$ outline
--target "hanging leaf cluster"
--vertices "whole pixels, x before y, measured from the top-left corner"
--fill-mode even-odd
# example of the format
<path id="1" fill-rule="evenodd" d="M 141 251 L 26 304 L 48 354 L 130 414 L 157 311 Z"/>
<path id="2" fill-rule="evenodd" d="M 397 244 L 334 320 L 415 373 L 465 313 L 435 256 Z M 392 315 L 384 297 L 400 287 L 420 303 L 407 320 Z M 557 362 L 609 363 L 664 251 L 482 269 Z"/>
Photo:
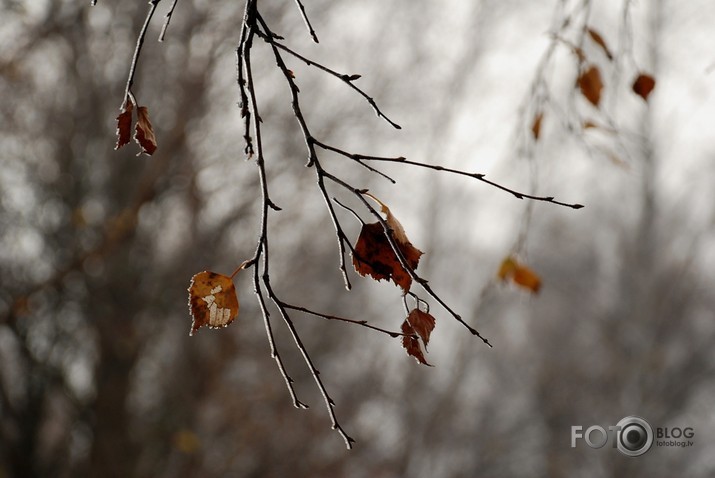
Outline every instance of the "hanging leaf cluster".
<path id="1" fill-rule="evenodd" d="M 136 108 L 137 116 L 136 125 L 134 135 L 134 139 L 141 149 L 139 154 L 153 155 L 157 148 L 157 142 L 149 116 L 148 108 L 144 106 L 139 106 Z M 127 96 L 117 119 L 117 141 L 115 150 L 124 146 L 130 142 L 133 119 L 133 114 L 134 108 L 133 101 Z"/>
<path id="2" fill-rule="evenodd" d="M 601 100 L 601 93 L 604 87 L 599 68 L 594 64 L 590 64 L 582 69 L 577 81 L 577 84 L 583 96 L 592 104 L 598 108 Z M 640 72 L 633 82 L 632 88 L 633 92 L 648 102 L 648 97 L 655 87 L 655 79 L 650 75 L 646 73 Z M 595 44 L 599 46 L 609 61 L 613 61 L 614 57 L 603 36 L 591 27 L 587 27 L 586 31 Z M 586 57 L 581 49 L 580 62 Z"/>
<path id="3" fill-rule="evenodd" d="M 415 308 L 408 315 L 401 326 L 401 330 L 404 335 L 402 338 L 402 344 L 408 355 L 412 356 L 420 363 L 426 365 L 431 365 L 425 360 L 425 355 L 430 336 L 435 326 L 435 318 L 428 313 Z"/>

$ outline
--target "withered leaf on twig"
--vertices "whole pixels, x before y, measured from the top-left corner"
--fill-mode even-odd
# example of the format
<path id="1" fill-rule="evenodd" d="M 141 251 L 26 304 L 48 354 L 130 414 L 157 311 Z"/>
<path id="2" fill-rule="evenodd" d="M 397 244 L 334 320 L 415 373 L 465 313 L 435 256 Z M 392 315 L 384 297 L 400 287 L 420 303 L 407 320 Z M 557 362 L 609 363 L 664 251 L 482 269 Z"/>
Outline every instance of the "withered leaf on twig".
<path id="1" fill-rule="evenodd" d="M 115 150 L 119 149 L 130 142 L 131 138 L 132 115 L 133 107 L 132 103 L 127 100 L 124 104 L 120 114 L 117 118 L 117 128 L 116 132 L 117 136 L 117 142 L 115 146 Z"/>
<path id="2" fill-rule="evenodd" d="M 424 365 L 430 365 L 426 360 L 424 354 L 429 341 L 430 335 L 435 326 L 435 318 L 429 314 L 418 309 L 413 309 L 408 315 L 401 327 L 402 332 L 405 334 L 402 338 L 402 344 L 408 354 Z"/>
<path id="3" fill-rule="evenodd" d="M 137 109 L 137 121 L 135 134 L 134 138 L 141 148 L 142 148 L 139 154 L 144 153 L 150 155 L 154 153 L 157 148 L 157 144 L 152 125 L 149 119 L 148 107 L 140 106 Z"/>
<path id="4" fill-rule="evenodd" d="M 203 271 L 192 277 L 189 289 L 189 306 L 193 321 L 190 335 L 194 334 L 199 328 L 205 325 L 211 328 L 224 328 L 235 319 L 239 310 L 239 305 L 232 279 L 227 276 L 208 271 Z"/>
<path id="5" fill-rule="evenodd" d="M 353 258 L 353 264 L 356 271 L 362 276 L 369 275 L 376 280 L 391 279 L 407 293 L 410 289 L 412 281 L 411 275 L 402 265 L 390 243 L 383 227 L 379 222 L 363 225 L 354 249 Z M 386 217 L 385 221 L 389 228 L 393 240 L 403 256 L 408 267 L 413 270 L 417 268 L 422 252 L 411 244 L 402 226 L 386 205 L 369 193 L 364 193 L 375 201 L 381 206 L 381 211 Z"/>

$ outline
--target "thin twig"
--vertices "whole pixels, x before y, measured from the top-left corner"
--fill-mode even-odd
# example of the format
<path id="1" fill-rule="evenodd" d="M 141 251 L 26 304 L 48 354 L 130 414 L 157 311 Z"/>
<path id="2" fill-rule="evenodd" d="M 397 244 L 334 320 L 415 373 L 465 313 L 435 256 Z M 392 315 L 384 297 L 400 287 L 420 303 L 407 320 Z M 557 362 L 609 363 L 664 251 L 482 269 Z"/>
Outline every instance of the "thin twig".
<path id="1" fill-rule="evenodd" d="M 328 393 L 316 367 L 302 341 L 285 307 L 273 290 L 269 276 L 268 218 L 269 208 L 277 209 L 270 199 L 263 152 L 259 117 L 255 91 L 251 69 L 250 53 L 253 35 L 257 32 L 256 20 L 260 21 L 266 31 L 270 31 L 256 10 L 256 0 L 247 2 L 244 18 L 245 35 L 242 32 L 242 42 L 239 48 L 239 66 L 242 66 L 243 76 L 239 76 L 239 85 L 250 101 L 251 117 L 246 120 L 246 124 L 252 124 L 257 156 L 256 161 L 259 171 L 259 177 L 262 193 L 261 230 L 255 255 L 251 262 L 254 268 L 254 286 L 260 305 L 271 347 L 271 352 L 276 360 L 296 406 L 306 407 L 296 398 L 291 379 L 288 375 L 277 351 L 270 323 L 270 315 L 261 290 L 265 289 L 267 295 L 277 308 L 317 386 L 323 396 L 332 424 L 332 428 L 337 430 L 343 438 L 348 449 L 352 448 L 353 439 L 347 434 L 338 421 L 334 409 L 335 403 Z M 298 100 L 298 89 L 293 80 L 288 82 L 291 89 L 295 116 L 299 119 L 309 152 L 308 167 L 317 159 L 308 128 L 302 114 Z M 336 232 L 341 249 L 341 254 L 344 258 L 343 240 L 347 240 L 339 225 L 330 201 L 326 199 L 329 211 L 335 222 Z M 283 62 L 278 50 L 274 48 L 277 64 L 287 78 L 292 80 L 287 68 Z M 347 280 L 347 271 L 343 260 L 342 266 Z"/>
<path id="2" fill-rule="evenodd" d="M 339 247 L 340 264 L 339 269 L 343 277 L 344 283 L 346 290 L 351 290 L 352 287 L 349 278 L 346 265 L 345 257 L 346 253 L 344 242 L 350 242 L 343 230 L 336 216 L 334 208 L 326 190 L 322 172 L 322 168 L 319 163 L 316 162 L 316 169 L 318 186 L 327 208 L 333 224 Z"/>
<path id="3" fill-rule="evenodd" d="M 319 312 L 311 310 L 307 308 L 290 304 L 281 301 L 282 306 L 288 309 L 294 310 L 325 319 L 345 322 L 365 327 L 388 335 L 393 338 L 401 336 L 412 336 L 412 334 L 405 334 L 400 332 L 392 331 L 371 325 L 365 320 L 356 320 Z"/>
<path id="4" fill-rule="evenodd" d="M 169 10 L 165 16 L 165 21 L 164 23 L 158 39 L 159 42 L 163 42 L 165 38 L 165 35 L 170 23 L 172 16 L 177 5 L 179 0 L 174 0 Z"/>
<path id="5" fill-rule="evenodd" d="M 268 294 L 271 299 L 278 308 L 284 321 L 290 332 L 293 339 L 312 375 L 315 383 L 320 391 L 331 419 L 333 429 L 338 431 L 344 440 L 347 449 L 352 449 L 352 444 L 356 441 L 350 437 L 339 423 L 334 409 L 335 403 L 328 393 L 326 388 L 320 376 L 320 373 L 314 364 L 295 327 L 286 310 L 274 293 L 266 276 L 264 276 L 264 285 L 266 286 Z"/>
<path id="6" fill-rule="evenodd" d="M 258 266 L 254 264 L 254 291 L 258 299 L 263 318 L 270 349 L 270 355 L 276 362 L 279 370 L 285 382 L 294 407 L 302 409 L 309 409 L 308 405 L 299 400 L 293 386 L 294 381 L 288 374 L 277 348 L 270 320 L 270 314 L 268 310 L 260 287 L 259 270 Z M 260 251 L 256 253 L 260 256 Z"/>
<path id="7" fill-rule="evenodd" d="M 244 130 L 243 138 L 245 143 L 244 152 L 249 159 L 253 156 L 254 152 L 252 139 L 250 131 L 251 129 L 251 114 L 248 97 L 246 91 L 247 86 L 245 77 L 243 63 L 251 56 L 249 51 L 251 45 L 247 40 L 248 33 L 249 9 L 252 2 L 246 2 L 246 6 L 243 19 L 240 36 L 239 45 L 236 50 L 237 64 L 237 82 L 239 87 L 240 97 L 240 105 L 239 103 L 241 117 L 243 118 Z"/>
<path id="8" fill-rule="evenodd" d="M 273 52 L 277 65 L 282 72 L 290 88 L 291 94 L 291 104 L 296 118 L 300 126 L 306 145 L 308 152 L 308 161 L 305 166 L 311 167 L 317 158 L 315 150 L 314 139 L 308 128 L 307 124 L 301 109 L 298 97 L 299 92 L 299 88 L 294 80 L 292 72 L 288 69 L 275 43 L 265 39 L 268 38 L 273 39 L 273 33 L 263 19 L 260 14 L 256 13 L 256 18 L 267 34 L 261 33 L 257 28 L 255 33 L 268 42 Z"/>
<path id="9" fill-rule="evenodd" d="M 464 176 L 473 178 L 488 184 L 494 187 L 509 193 L 519 199 L 528 199 L 550 203 L 574 209 L 579 209 L 585 206 L 575 203 L 567 203 L 559 201 L 551 196 L 541 196 L 533 195 L 516 191 L 493 181 L 486 179 L 485 174 L 479 173 L 472 173 L 451 168 L 408 160 L 404 158 L 367 157 L 364 159 L 369 160 L 387 162 L 397 162 L 410 165 Z"/>
<path id="10" fill-rule="evenodd" d="M 314 144 L 319 147 L 325 150 L 332 151 L 347 157 L 353 160 L 361 166 L 372 172 L 381 176 L 389 181 L 393 184 L 396 184 L 396 180 L 391 177 L 383 172 L 365 163 L 364 160 L 370 158 L 360 155 L 348 153 L 326 144 L 315 139 L 313 139 Z"/>
<path id="11" fill-rule="evenodd" d="M 573 204 L 557 201 L 554 197 L 546 196 L 538 196 L 520 192 L 517 191 L 487 179 L 483 173 L 472 173 L 451 168 L 408 160 L 403 157 L 388 157 L 351 153 L 330 145 L 325 144 L 316 140 L 315 145 L 352 159 L 359 161 L 374 161 L 398 163 L 440 171 L 451 173 L 468 177 L 484 182 L 492 186 L 507 192 L 519 199 L 528 199 L 546 202 L 575 209 L 579 209 L 585 206 L 579 204 Z"/>
<path id="12" fill-rule="evenodd" d="M 319 43 L 316 33 L 313 28 L 306 13 L 305 8 L 301 0 L 295 0 L 297 5 L 299 8 L 301 16 L 307 28 L 312 39 L 315 43 Z"/>
<path id="13" fill-rule="evenodd" d="M 150 7 L 139 35 L 137 41 L 131 64 L 122 105 L 123 107 L 129 94 L 134 81 L 136 69 L 149 24 L 156 10 L 157 6 L 161 0 L 151 0 L 149 3 Z"/>
<path id="14" fill-rule="evenodd" d="M 340 202 L 337 198 L 333 197 L 333 201 L 343 208 L 344 209 L 348 211 L 349 211 L 364 227 L 365 223 L 359 215 L 351 208 L 347 206 Z"/>
<path id="15" fill-rule="evenodd" d="M 244 20 L 244 32 L 241 37 L 242 43 L 239 47 L 244 59 L 242 66 L 246 81 L 245 85 L 251 102 L 248 107 L 252 111 L 253 125 L 257 151 L 256 163 L 258 168 L 262 202 L 260 235 L 254 256 L 251 260 L 254 270 L 253 280 L 255 293 L 257 297 L 264 321 L 270 349 L 271 357 L 275 359 L 295 407 L 300 409 L 309 407 L 298 399 L 293 386 L 293 380 L 288 374 L 277 348 L 270 318 L 270 314 L 261 287 L 261 279 L 258 268 L 262 268 L 262 275 L 264 283 L 268 283 L 268 268 L 269 264 L 268 249 L 268 209 L 272 203 L 269 196 L 267 178 L 264 161 L 260 125 L 257 119 L 259 117 L 251 67 L 250 54 L 254 29 L 250 21 L 249 12 L 255 8 L 255 0 L 247 2 Z"/>
<path id="16" fill-rule="evenodd" d="M 280 49 L 304 62 L 309 66 L 313 66 L 341 80 L 361 95 L 370 105 L 378 117 L 382 118 L 392 126 L 397 129 L 401 129 L 401 126 L 390 119 L 379 109 L 374 99 L 354 84 L 354 80 L 358 78 L 358 75 L 350 75 L 342 74 L 323 65 L 307 58 L 288 47 L 277 41 L 274 35 L 269 29 L 264 32 L 257 32 L 258 35 L 274 47 Z M 264 22 L 259 18 L 262 25 L 265 26 Z"/>

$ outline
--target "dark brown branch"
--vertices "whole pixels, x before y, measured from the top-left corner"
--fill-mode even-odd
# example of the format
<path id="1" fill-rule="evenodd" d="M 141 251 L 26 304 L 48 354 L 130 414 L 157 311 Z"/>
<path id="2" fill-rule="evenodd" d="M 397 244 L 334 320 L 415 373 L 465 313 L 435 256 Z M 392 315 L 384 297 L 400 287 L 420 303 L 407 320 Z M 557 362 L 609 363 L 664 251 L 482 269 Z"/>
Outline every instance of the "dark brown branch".
<path id="1" fill-rule="evenodd" d="M 263 318 L 270 349 L 270 355 L 276 362 L 279 370 L 285 382 L 294 406 L 297 408 L 308 409 L 308 405 L 300 401 L 297 396 L 293 386 L 294 381 L 288 374 L 284 364 L 276 346 L 268 309 L 260 287 L 259 270 L 258 265 L 254 265 L 254 273 L 253 277 L 254 287 L 254 291 L 258 299 Z M 260 251 L 257 251 L 257 255 L 260 256 Z M 263 245 L 260 243 L 259 248 Z"/>
<path id="2" fill-rule="evenodd" d="M 333 197 L 333 201 L 343 208 L 344 209 L 348 211 L 349 211 L 364 227 L 365 223 L 359 215 L 351 208 L 347 206 L 340 202 L 337 198 Z"/>
<path id="3" fill-rule="evenodd" d="M 339 268 L 343 277 L 344 283 L 346 290 L 351 290 L 351 284 L 348 275 L 345 258 L 346 254 L 345 245 L 344 245 L 346 241 L 349 245 L 349 240 L 343 230 L 336 216 L 334 208 L 326 190 L 322 172 L 322 168 L 319 163 L 316 163 L 317 180 L 318 186 L 327 208 L 333 224 L 339 248 L 340 263 Z"/>
<path id="4" fill-rule="evenodd" d="M 554 197 L 546 196 L 538 196 L 519 192 L 487 179 L 483 173 L 472 173 L 447 167 L 407 160 L 405 157 L 386 157 L 366 155 L 351 153 L 315 140 L 315 144 L 323 148 L 357 161 L 376 161 L 398 163 L 429 169 L 437 171 L 441 171 L 473 178 L 509 193 L 519 199 L 528 199 L 538 201 L 546 202 L 575 209 L 579 209 L 584 207 L 583 205 L 574 203 L 574 204 L 557 201 Z"/>
<path id="5" fill-rule="evenodd" d="M 316 384 L 320 391 L 332 422 L 332 429 L 337 430 L 344 440 L 347 449 L 352 449 L 352 444 L 356 441 L 347 434 L 338 421 L 334 409 L 335 403 L 328 393 L 320 377 L 320 373 L 314 364 L 297 331 L 285 308 L 281 303 L 273 291 L 266 275 L 264 278 L 264 285 L 266 286 L 268 294 L 271 299 L 278 308 L 284 321 L 288 328 L 294 341 L 311 373 Z"/>
<path id="6" fill-rule="evenodd" d="M 294 305 L 283 302 L 280 303 L 284 308 L 298 311 L 310 315 L 330 320 L 340 321 L 365 327 L 388 335 L 394 338 L 401 336 L 412 336 L 412 334 L 405 334 L 400 332 L 392 331 L 371 325 L 365 320 L 356 320 L 314 311 L 301 306 Z"/>
<path id="7" fill-rule="evenodd" d="M 352 75 L 342 74 L 303 56 L 286 46 L 276 40 L 275 36 L 271 31 L 266 29 L 265 24 L 259 17 L 259 20 L 264 27 L 265 33 L 261 32 L 256 33 L 275 48 L 280 49 L 304 62 L 309 66 L 313 66 L 341 80 L 361 95 L 369 104 L 377 116 L 382 118 L 392 126 L 397 129 L 401 129 L 401 126 L 390 119 L 379 109 L 374 99 L 354 84 L 354 80 L 358 79 L 360 75 Z"/>
<path id="8" fill-rule="evenodd" d="M 269 272 L 268 219 L 269 208 L 277 209 L 270 199 L 264 159 L 257 102 L 251 69 L 250 51 L 253 36 L 256 32 L 256 18 L 262 23 L 267 32 L 268 28 L 258 14 L 255 0 L 247 2 L 244 18 L 244 30 L 239 47 L 239 85 L 243 96 L 247 96 L 251 114 L 246 121 L 246 125 L 253 124 L 253 136 L 255 143 L 262 195 L 261 226 L 260 236 L 254 257 L 249 262 L 254 266 L 254 288 L 259 301 L 271 348 L 271 355 L 275 358 L 296 406 L 303 408 L 307 407 L 296 398 L 291 379 L 287 373 L 276 347 L 270 320 L 270 315 L 262 292 L 264 288 L 268 297 L 278 309 L 282 318 L 313 377 L 315 382 L 323 397 L 330 417 L 333 429 L 337 430 L 343 438 L 348 449 L 352 447 L 353 440 L 340 425 L 334 410 L 335 403 L 328 393 L 318 371 L 302 341 L 285 307 L 272 288 Z M 313 146 L 309 140 L 311 137 L 301 112 L 298 100 L 298 89 L 294 82 L 290 82 L 293 99 L 294 113 L 299 119 L 310 154 L 308 165 L 317 159 Z M 343 258 L 344 254 L 343 240 L 347 240 L 338 223 L 330 202 L 326 196 L 326 202 L 336 225 L 336 231 Z M 288 71 L 275 48 L 278 65 L 286 76 L 290 78 Z M 347 271 L 342 260 L 342 266 L 347 281 Z"/>
<path id="9" fill-rule="evenodd" d="M 255 3 L 250 1 L 246 5 L 246 12 L 241 37 L 242 42 L 238 48 L 244 60 L 241 64 L 244 81 L 241 86 L 247 90 L 246 108 L 252 112 L 254 135 L 256 143 L 257 153 L 256 163 L 258 168 L 261 191 L 261 222 L 260 235 L 254 256 L 250 261 L 254 269 L 253 281 L 254 285 L 254 291 L 257 297 L 262 314 L 269 344 L 271 357 L 275 360 L 295 407 L 300 409 L 309 407 L 298 399 L 293 386 L 293 380 L 288 374 L 276 345 L 268 308 L 262 292 L 259 268 L 263 270 L 263 282 L 269 286 L 268 277 L 269 258 L 268 251 L 268 209 L 272 204 L 268 190 L 268 184 L 264 161 L 260 125 L 257 119 L 259 117 L 250 59 L 250 49 L 252 45 L 253 33 L 253 27 L 249 20 L 251 9 L 255 8 Z"/>
<path id="10" fill-rule="evenodd" d="M 319 147 L 325 150 L 332 151 L 347 157 L 354 160 L 356 163 L 370 171 L 381 176 L 389 181 L 393 184 L 396 184 L 396 181 L 391 177 L 379 170 L 365 163 L 364 160 L 370 158 L 360 155 L 355 154 L 347 153 L 336 148 L 321 142 L 315 139 L 313 139 L 314 144 Z"/>
<path id="11" fill-rule="evenodd" d="M 315 43 L 319 43 L 316 33 L 313 28 L 306 13 L 305 8 L 301 0 L 295 0 L 297 5 L 299 8 L 301 16 L 312 39 Z"/>

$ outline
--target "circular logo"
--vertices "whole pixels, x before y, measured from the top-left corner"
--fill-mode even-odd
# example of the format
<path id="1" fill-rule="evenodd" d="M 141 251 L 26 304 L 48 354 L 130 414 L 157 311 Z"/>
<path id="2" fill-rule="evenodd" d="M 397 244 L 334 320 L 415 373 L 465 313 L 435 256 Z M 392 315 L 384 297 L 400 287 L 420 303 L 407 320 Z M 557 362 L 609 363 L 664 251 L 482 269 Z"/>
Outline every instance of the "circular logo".
<path id="1" fill-rule="evenodd" d="M 649 423 L 641 417 L 633 416 L 629 416 L 620 420 L 617 425 L 619 427 L 617 433 L 617 447 L 620 452 L 627 456 L 636 457 L 645 454 L 651 447 L 653 443 L 653 431 Z"/>

